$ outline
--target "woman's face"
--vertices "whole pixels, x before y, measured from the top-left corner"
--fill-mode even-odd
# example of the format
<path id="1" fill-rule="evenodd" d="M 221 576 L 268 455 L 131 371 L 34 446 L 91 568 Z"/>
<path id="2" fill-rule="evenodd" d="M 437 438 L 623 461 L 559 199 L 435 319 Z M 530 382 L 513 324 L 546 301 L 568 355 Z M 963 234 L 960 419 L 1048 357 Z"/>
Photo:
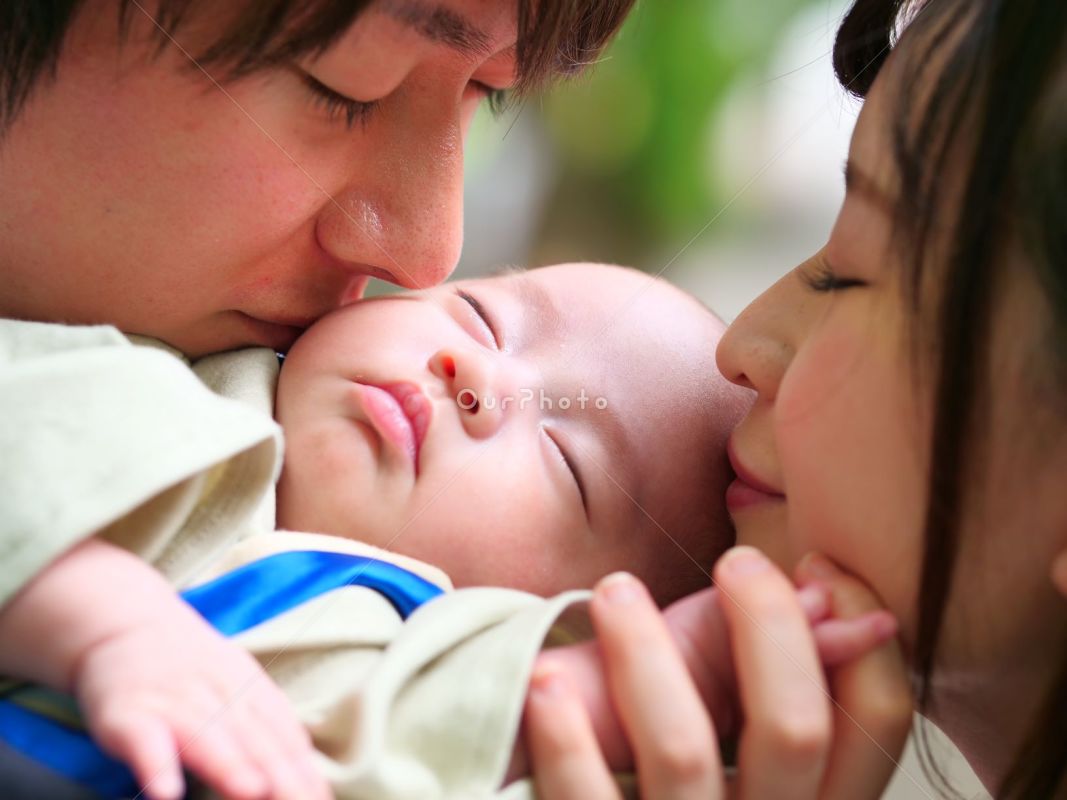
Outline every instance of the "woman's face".
<path id="1" fill-rule="evenodd" d="M 894 54 L 875 84 L 858 121 L 848 161 L 846 198 L 826 246 L 757 299 L 730 327 L 717 352 L 724 376 L 759 393 L 752 411 L 731 436 L 731 455 L 740 479 L 726 494 L 740 541 L 764 548 L 787 568 L 808 551 L 820 551 L 866 581 L 900 620 L 904 646 L 914 644 L 931 453 L 934 365 L 926 327 L 918 325 L 902 293 L 901 266 L 891 244 L 891 212 L 897 187 L 890 139 L 893 87 L 901 56 Z M 1061 489 L 1067 463 L 1062 424 L 1034 392 L 1034 356 L 1042 352 L 1040 319 L 1041 295 L 1021 264 L 997 292 L 988 384 L 979 397 L 981 422 L 972 436 L 976 448 L 962 528 L 962 544 L 942 642 L 946 675 L 956 677 L 956 686 L 999 669 L 1018 669 L 1054 620 L 1062 619 L 1047 573 L 1067 529 Z"/>
<path id="2" fill-rule="evenodd" d="M 515 4 L 496 0 L 411 0 L 374 3 L 327 52 L 232 83 L 215 83 L 215 68 L 197 69 L 185 53 L 200 53 L 220 28 L 219 11 L 204 11 L 177 30 L 176 41 L 157 58 L 154 23 L 134 3 L 128 39 L 119 43 L 116 0 L 88 0 L 64 44 L 55 80 L 42 79 L 21 114 L 0 141 L 0 272 L 0 315 L 116 325 L 127 331 L 160 337 L 191 354 L 255 344 L 285 349 L 309 322 L 361 293 L 369 275 L 415 288 L 437 284 L 452 271 L 461 247 L 463 136 L 487 89 L 507 88 L 514 82 Z M 350 124 L 344 110 L 321 89 L 378 106 Z"/>

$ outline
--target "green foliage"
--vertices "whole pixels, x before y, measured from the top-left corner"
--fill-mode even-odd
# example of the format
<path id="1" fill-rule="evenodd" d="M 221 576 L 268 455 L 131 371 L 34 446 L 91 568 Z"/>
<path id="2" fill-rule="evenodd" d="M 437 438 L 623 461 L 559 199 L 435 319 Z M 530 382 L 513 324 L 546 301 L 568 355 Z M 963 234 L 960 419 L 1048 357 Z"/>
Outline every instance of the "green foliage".
<path id="1" fill-rule="evenodd" d="M 640 3 L 614 43 L 588 73 L 544 97 L 544 118 L 559 149 L 561 180 L 546 223 L 551 233 L 555 218 L 566 217 L 568 228 L 581 227 L 579 220 L 584 218 L 587 231 L 610 227 L 636 241 L 669 241 L 698 227 L 734 187 L 720 187 L 708 155 L 709 132 L 730 89 L 743 72 L 759 68 L 795 12 L 810 0 L 646 0 Z"/>

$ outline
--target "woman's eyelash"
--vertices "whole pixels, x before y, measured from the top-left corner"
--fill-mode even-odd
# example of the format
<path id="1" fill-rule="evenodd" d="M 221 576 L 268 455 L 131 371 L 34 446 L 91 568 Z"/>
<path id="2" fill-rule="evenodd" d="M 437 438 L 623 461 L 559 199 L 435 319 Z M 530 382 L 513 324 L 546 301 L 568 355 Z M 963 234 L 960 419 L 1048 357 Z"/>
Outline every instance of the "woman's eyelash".
<path id="1" fill-rule="evenodd" d="M 357 123 L 365 124 L 378 106 L 379 101 L 358 101 L 337 92 L 319 81 L 307 73 L 302 73 L 303 81 L 314 97 L 316 104 L 324 108 L 328 115 L 344 119 L 347 128 L 354 128 Z"/>
<path id="2" fill-rule="evenodd" d="M 473 296 L 461 289 L 457 289 L 455 294 L 468 303 L 486 326 L 496 347 L 500 350 L 502 344 L 498 335 L 498 331 L 497 327 L 483 305 Z"/>
<path id="3" fill-rule="evenodd" d="M 803 272 L 803 278 L 811 290 L 822 293 L 828 293 L 866 285 L 866 282 L 858 279 L 839 277 L 829 265 L 821 263 L 813 273 Z"/>
<path id="4" fill-rule="evenodd" d="M 580 473 L 575 463 L 557 439 L 546 427 L 545 434 L 557 449 L 567 467 L 570 471 L 578 489 L 583 507 L 588 515 L 588 508 L 586 490 Z"/>

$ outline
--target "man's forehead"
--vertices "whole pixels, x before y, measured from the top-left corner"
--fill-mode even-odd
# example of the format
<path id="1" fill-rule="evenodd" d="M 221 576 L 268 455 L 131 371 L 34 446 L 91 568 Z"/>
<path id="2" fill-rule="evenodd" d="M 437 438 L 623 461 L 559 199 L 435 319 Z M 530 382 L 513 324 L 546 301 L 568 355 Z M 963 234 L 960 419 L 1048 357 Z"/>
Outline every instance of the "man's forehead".
<path id="1" fill-rule="evenodd" d="M 425 38 L 437 43 L 443 44 L 469 57 L 486 57 L 492 53 L 494 42 L 489 32 L 455 9 L 446 4 L 432 0 L 381 0 L 376 6 L 383 12 Z"/>

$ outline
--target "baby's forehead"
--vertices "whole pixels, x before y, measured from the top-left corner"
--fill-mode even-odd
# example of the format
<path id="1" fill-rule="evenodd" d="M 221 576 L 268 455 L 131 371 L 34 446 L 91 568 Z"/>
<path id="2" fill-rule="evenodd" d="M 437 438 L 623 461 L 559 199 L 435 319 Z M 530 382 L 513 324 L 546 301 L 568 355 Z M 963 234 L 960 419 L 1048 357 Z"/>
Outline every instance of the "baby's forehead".
<path id="1" fill-rule="evenodd" d="M 719 325 L 723 325 L 722 320 L 699 300 L 658 275 L 647 273 L 632 267 L 592 262 L 574 262 L 527 269 L 510 266 L 502 268 L 486 279 L 514 291 L 522 291 L 524 285 L 535 284 L 558 302 L 565 302 L 586 311 L 600 311 L 621 314 L 625 312 L 646 316 L 653 313 L 677 313 L 709 318 Z"/>

